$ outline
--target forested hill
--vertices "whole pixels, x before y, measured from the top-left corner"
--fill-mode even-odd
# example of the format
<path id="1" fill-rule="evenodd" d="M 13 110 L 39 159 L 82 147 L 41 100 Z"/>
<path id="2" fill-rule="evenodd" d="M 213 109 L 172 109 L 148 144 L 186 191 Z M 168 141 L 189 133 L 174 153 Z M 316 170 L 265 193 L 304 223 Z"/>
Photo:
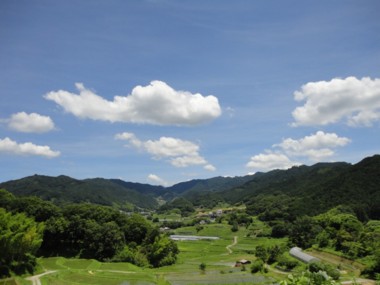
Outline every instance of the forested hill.
<path id="1" fill-rule="evenodd" d="M 380 154 L 365 159 L 354 165 L 343 163 L 321 163 L 311 166 L 294 167 L 287 170 L 277 170 L 264 174 L 256 175 L 253 180 L 239 187 L 222 192 L 221 196 L 229 203 L 244 202 L 251 213 L 260 213 L 269 220 L 278 215 L 288 215 L 289 220 L 301 215 L 314 215 L 322 213 L 338 205 L 345 205 L 354 210 L 358 217 L 364 220 L 369 218 L 374 219 L 380 219 Z"/>
<path id="2" fill-rule="evenodd" d="M 170 201 L 174 198 L 186 193 L 192 196 L 194 192 L 216 191 L 220 191 L 232 188 L 243 184 L 253 177 L 249 176 L 229 178 L 223 177 L 218 177 L 202 180 L 194 180 L 177 184 L 170 187 L 155 186 L 147 184 L 128 182 L 118 179 L 108 179 L 98 178 L 79 180 L 63 175 L 56 177 L 38 175 L 34 175 L 20 179 L 0 183 L 0 189 L 5 189 L 17 196 L 37 196 L 44 200 L 52 201 L 57 204 L 66 203 L 71 203 L 88 202 L 102 205 L 117 206 L 121 208 L 131 208 L 136 207 L 146 209 L 153 209 L 159 206 L 158 201 Z"/>
<path id="3" fill-rule="evenodd" d="M 174 198 L 181 197 L 196 206 L 212 207 L 221 202 L 246 204 L 249 211 L 257 214 L 260 209 L 273 209 L 266 211 L 265 215 L 275 215 L 275 211 L 294 217 L 305 214 L 312 215 L 318 214 L 338 205 L 349 205 L 359 217 L 380 219 L 380 154 L 363 159 L 360 163 L 352 165 L 344 162 L 332 163 L 318 163 L 312 166 L 304 166 L 294 167 L 287 170 L 278 170 L 241 177 L 217 177 L 201 180 L 193 180 L 166 187 L 128 182 L 116 179 L 104 179 L 100 178 L 79 180 L 64 176 L 53 177 L 36 175 L 2 183 L 0 187 L 18 196 L 36 196 L 56 203 L 77 202 L 87 202 L 104 205 L 118 206 L 122 208 L 136 208 L 153 209 L 159 206 L 157 201 L 161 200 L 170 201 Z"/>
<path id="4" fill-rule="evenodd" d="M 116 205 L 122 208 L 132 208 L 136 206 L 140 208 L 151 209 L 158 207 L 156 199 L 151 195 L 147 195 L 147 191 L 141 193 L 137 190 L 148 189 L 153 192 L 153 189 L 162 190 L 162 187 L 140 184 L 136 183 L 132 189 L 128 187 L 130 184 L 123 185 L 119 180 L 112 180 L 99 178 L 79 180 L 63 175 L 56 177 L 38 175 L 34 175 L 17 180 L 8 181 L 0 184 L 0 189 L 5 189 L 17 196 L 36 196 L 55 203 L 73 203 L 88 202 L 96 204 L 114 206 Z"/>

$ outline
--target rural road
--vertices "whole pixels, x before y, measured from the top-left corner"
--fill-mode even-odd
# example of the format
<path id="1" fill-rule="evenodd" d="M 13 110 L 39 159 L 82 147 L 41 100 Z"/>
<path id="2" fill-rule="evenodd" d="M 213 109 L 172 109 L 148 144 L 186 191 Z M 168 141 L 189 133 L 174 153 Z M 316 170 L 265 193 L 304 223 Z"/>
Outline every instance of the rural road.
<path id="1" fill-rule="evenodd" d="M 237 244 L 238 237 L 236 236 L 234 236 L 233 243 L 230 245 L 226 246 L 226 248 L 230 255 L 233 251 L 232 252 L 231 247 Z"/>
<path id="2" fill-rule="evenodd" d="M 51 274 L 56 272 L 56 270 L 51 270 L 53 271 L 48 271 L 38 275 L 35 275 L 24 279 L 31 281 L 32 283 L 32 285 L 41 285 L 40 277 L 45 276 L 43 275 Z"/>

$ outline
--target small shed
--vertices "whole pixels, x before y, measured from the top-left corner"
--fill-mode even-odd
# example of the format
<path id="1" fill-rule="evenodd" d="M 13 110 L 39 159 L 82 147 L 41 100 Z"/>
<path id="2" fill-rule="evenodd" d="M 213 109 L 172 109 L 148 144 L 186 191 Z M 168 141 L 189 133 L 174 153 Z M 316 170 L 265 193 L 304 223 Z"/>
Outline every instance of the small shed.
<path id="1" fill-rule="evenodd" d="M 236 261 L 235 266 L 236 267 L 240 267 L 244 265 L 251 264 L 251 261 L 243 259 L 242 259 L 238 261 Z"/>
<path id="2" fill-rule="evenodd" d="M 315 257 L 303 252 L 301 248 L 297 247 L 294 247 L 290 249 L 289 254 L 295 258 L 305 263 L 309 263 L 321 261 L 319 259 Z"/>

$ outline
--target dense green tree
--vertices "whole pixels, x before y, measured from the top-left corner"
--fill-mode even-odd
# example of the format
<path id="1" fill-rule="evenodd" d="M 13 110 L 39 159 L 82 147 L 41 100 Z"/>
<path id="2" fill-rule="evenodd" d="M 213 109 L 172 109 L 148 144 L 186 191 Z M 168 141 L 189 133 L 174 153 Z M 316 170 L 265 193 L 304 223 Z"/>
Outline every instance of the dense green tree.
<path id="1" fill-rule="evenodd" d="M 43 224 L 37 223 L 31 218 L 26 217 L 25 214 L 20 213 L 14 214 L 8 212 L 4 209 L 0 207 L 0 272 L 5 275 L 9 274 L 11 270 L 18 273 L 22 273 L 26 271 L 32 272 L 35 264 L 35 259 L 34 255 L 40 246 L 42 241 Z"/>
<path id="2" fill-rule="evenodd" d="M 7 191 L 4 189 L 0 189 L 0 208 L 3 208 L 9 211 L 12 209 L 12 205 L 14 200 L 15 200 L 15 196 L 11 193 Z"/>
<path id="3" fill-rule="evenodd" d="M 288 258 L 284 256 L 280 256 L 278 259 L 278 261 L 277 265 L 285 270 L 289 271 L 295 268 L 299 263 L 299 262 L 293 259 L 291 260 Z"/>
<path id="4" fill-rule="evenodd" d="M 22 212 L 26 213 L 29 217 L 33 217 L 37 222 L 42 222 L 47 220 L 52 217 L 56 217 L 61 215 L 61 211 L 57 206 L 50 202 L 42 200 L 37 197 L 29 196 L 31 197 L 20 197 L 13 200 L 12 205 L 12 212 Z"/>
<path id="5" fill-rule="evenodd" d="M 159 267 L 174 264 L 176 260 L 176 257 L 179 252 L 178 248 L 176 243 L 168 237 L 164 235 L 158 235 L 152 244 L 146 245 L 147 251 L 148 251 L 147 256 L 149 263 L 155 267 Z"/>
<path id="6" fill-rule="evenodd" d="M 280 285 L 335 285 L 339 284 L 339 283 L 322 271 L 316 272 L 305 271 L 298 275 L 291 275 L 293 274 L 288 275 L 287 279 L 284 280 L 280 282 Z"/>
<path id="7" fill-rule="evenodd" d="M 231 227 L 231 231 L 233 232 L 237 232 L 239 229 L 239 225 L 237 221 L 234 221 Z"/>
<path id="8" fill-rule="evenodd" d="M 275 238 L 279 238 L 284 237 L 289 234 L 289 224 L 282 221 L 277 221 L 272 227 L 272 229 L 271 236 Z"/>
<path id="9" fill-rule="evenodd" d="M 125 237 L 125 239 L 127 243 L 132 242 L 136 242 L 137 244 L 141 244 L 145 238 L 146 236 L 150 231 L 152 226 L 149 223 L 143 216 L 136 214 L 132 214 L 127 220 L 125 224 L 122 227 Z"/>
<path id="10" fill-rule="evenodd" d="M 280 246 L 276 245 L 275 245 L 273 246 L 272 246 L 267 249 L 268 255 L 267 263 L 270 264 L 276 262 L 279 257 L 284 251 Z"/>
<path id="11" fill-rule="evenodd" d="M 174 209 L 178 209 L 180 212 L 182 216 L 188 216 L 195 211 L 194 206 L 190 201 L 184 198 L 180 197 L 181 198 L 177 198 L 161 206 L 157 211 L 160 213 L 164 213 L 170 211 Z"/>
<path id="12" fill-rule="evenodd" d="M 254 261 L 251 266 L 251 273 L 255 273 L 260 272 L 263 270 L 264 266 L 265 266 L 263 261 L 260 259 L 258 259 Z"/>
<path id="13" fill-rule="evenodd" d="M 308 265 L 308 268 L 311 273 L 312 272 L 316 273 L 322 271 L 327 273 L 328 275 L 329 276 L 335 280 L 338 280 L 340 276 L 340 271 L 335 268 L 332 265 L 320 262 L 313 262 Z"/>
<path id="14" fill-rule="evenodd" d="M 267 250 L 264 246 L 260 245 L 258 246 L 256 246 L 255 251 L 255 256 L 259 259 L 263 261 L 265 263 L 266 263 L 269 255 L 268 256 L 268 252 Z"/>
<path id="15" fill-rule="evenodd" d="M 320 232 L 320 228 L 317 224 L 311 217 L 307 216 L 303 216 L 296 219 L 290 229 L 289 239 L 292 244 L 302 248 L 309 248 L 313 243 L 314 245 L 316 235 Z"/>

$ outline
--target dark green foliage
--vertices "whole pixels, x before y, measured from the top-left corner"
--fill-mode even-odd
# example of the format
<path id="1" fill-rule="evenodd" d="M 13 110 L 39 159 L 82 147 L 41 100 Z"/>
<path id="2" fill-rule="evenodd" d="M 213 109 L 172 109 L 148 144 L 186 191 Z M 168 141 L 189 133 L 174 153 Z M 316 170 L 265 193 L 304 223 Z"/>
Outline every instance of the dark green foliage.
<path id="1" fill-rule="evenodd" d="M 259 215 L 260 219 L 265 221 L 276 220 L 284 220 L 292 222 L 298 217 L 304 215 L 317 215 L 339 205 L 349 206 L 362 222 L 371 219 L 379 219 L 380 215 L 380 173 L 380 154 L 367 158 L 355 165 L 343 163 L 321 163 L 311 166 L 294 167 L 288 170 L 276 170 L 266 173 L 258 173 L 253 176 L 251 181 L 239 187 L 221 192 L 221 196 L 228 202 L 233 203 L 244 201 L 247 205 L 247 210 L 249 214 Z"/>
<path id="2" fill-rule="evenodd" d="M 78 180 L 65 176 L 52 177 L 39 175 L 35 175 L 17 180 L 5 182 L 0 184 L 0 188 L 3 188 L 17 196 L 37 196 L 44 200 L 50 201 L 56 204 L 89 202 L 97 204 L 110 206 L 117 205 L 122 209 L 127 204 L 131 204 L 141 208 L 153 208 L 157 206 L 157 203 L 151 195 L 145 195 L 114 180 L 100 179 L 102 178 Z"/>
<path id="3" fill-rule="evenodd" d="M 276 221 L 272 227 L 271 237 L 277 238 L 281 238 L 286 236 L 289 234 L 289 230 L 290 224 L 285 222 L 280 221 Z"/>
<path id="4" fill-rule="evenodd" d="M 198 179 L 179 183 L 172 186 L 167 189 L 173 192 L 179 194 L 185 193 L 187 192 L 195 194 L 196 193 L 201 193 L 206 191 L 215 192 L 219 192 L 233 188 L 243 184 L 252 179 L 252 176 L 248 175 L 243 177 L 216 177 L 208 179 L 202 180 Z"/>
<path id="5" fill-rule="evenodd" d="M 254 261 L 251 266 L 251 273 L 257 273 L 263 271 L 264 267 L 264 262 L 260 259 L 258 259 Z"/>
<path id="6" fill-rule="evenodd" d="M 280 285 L 306 285 L 304 284 L 311 285 L 335 285 L 337 284 L 335 280 L 326 274 L 326 272 L 321 272 L 323 271 L 315 272 L 305 271 L 298 275 L 288 275 L 287 279 L 284 280 L 280 282 Z"/>
<path id="7" fill-rule="evenodd" d="M 50 202 L 44 201 L 39 198 L 31 196 L 32 197 L 20 197 L 12 201 L 11 206 L 13 212 L 24 212 L 29 216 L 34 218 L 37 222 L 42 222 L 46 221 L 51 218 L 60 216 L 60 210 L 57 206 Z"/>
<path id="8" fill-rule="evenodd" d="M 256 246 L 255 253 L 255 254 L 257 258 L 265 263 L 267 262 L 268 256 L 268 252 L 266 248 L 264 246 L 260 245 L 258 246 Z"/>
<path id="9" fill-rule="evenodd" d="M 69 257 L 94 258 L 100 260 L 109 260 L 124 261 L 129 260 L 135 264 L 145 266 L 159 266 L 167 265 L 175 262 L 178 249 L 175 243 L 163 236 L 143 217 L 137 214 L 127 215 L 113 208 L 86 203 L 82 204 L 72 204 L 59 208 L 51 203 L 35 197 L 16 197 L 2 189 L 0 195 L 8 204 L 9 211 L 16 212 L 25 211 L 30 218 L 26 217 L 24 213 L 13 215 L 0 207 L 0 250 L 2 254 L 0 258 L 0 271 L 6 274 L 11 272 L 20 273 L 24 271 L 31 271 L 35 264 L 35 259 L 34 255 L 37 250 L 40 255 L 47 256 L 55 256 L 59 255 Z M 32 217 L 44 222 L 45 230 L 42 223 L 36 223 Z"/>
<path id="10" fill-rule="evenodd" d="M 308 265 L 308 268 L 310 270 L 308 271 L 318 273 L 316 272 L 322 271 L 326 272 L 329 276 L 335 280 L 338 280 L 340 276 L 339 270 L 338 270 L 331 265 L 320 262 L 313 262 Z"/>
<path id="11" fill-rule="evenodd" d="M 265 247 L 261 245 L 257 246 L 256 245 L 255 252 L 256 257 L 264 263 L 272 264 L 278 260 L 278 259 L 284 251 L 284 249 L 277 245 L 276 245 L 269 247 Z"/>
<path id="12" fill-rule="evenodd" d="M 253 221 L 252 217 L 249 215 L 245 213 L 231 212 L 227 217 L 228 222 L 231 226 L 232 225 L 236 222 L 239 225 L 248 227 Z"/>
<path id="13" fill-rule="evenodd" d="M 19 275 L 27 272 L 32 273 L 36 264 L 35 258 L 35 254 L 41 244 L 42 240 L 43 224 L 37 223 L 31 218 L 26 217 L 25 214 L 13 214 L 0 207 L 0 273 L 0 277 L 9 275 L 12 271 Z"/>
<path id="14" fill-rule="evenodd" d="M 194 206 L 198 207 L 211 209 L 217 206 L 219 203 L 224 202 L 224 200 L 221 196 L 220 194 L 213 192 L 209 191 L 205 192 L 206 191 L 200 192 L 196 191 L 192 190 L 193 191 L 187 191 L 187 192 L 183 194 L 183 197 L 190 201 Z"/>
<path id="15" fill-rule="evenodd" d="M 373 232 L 366 230 L 366 228 L 357 218 L 353 212 L 346 208 L 342 207 L 336 207 L 325 213 L 318 216 L 314 219 L 323 229 L 316 237 L 316 241 L 319 247 L 334 247 L 336 250 L 341 251 L 351 258 L 363 257 L 369 254 L 373 248 L 370 248 L 376 238 Z"/>
<path id="16" fill-rule="evenodd" d="M 237 232 L 239 230 L 239 226 L 237 222 L 238 221 L 234 221 L 232 225 L 231 230 L 233 232 Z"/>
<path id="17" fill-rule="evenodd" d="M 163 221 L 161 225 L 163 227 L 167 227 L 171 229 L 175 229 L 185 226 L 185 224 L 183 222 L 179 221 Z M 154 223 L 154 220 L 153 221 Z"/>
<path id="18" fill-rule="evenodd" d="M 7 191 L 4 189 L 0 189 L 0 208 L 3 208 L 7 210 L 11 210 L 12 209 L 12 205 L 15 198 L 15 196 L 11 193 Z"/>
<path id="19" fill-rule="evenodd" d="M 147 245 L 147 257 L 150 264 L 154 267 L 159 267 L 174 264 L 176 260 L 176 257 L 179 252 L 178 248 L 175 242 L 168 237 L 164 235 L 157 235 L 154 240 L 154 242 Z"/>
<path id="20" fill-rule="evenodd" d="M 159 213 L 163 213 L 171 211 L 174 209 L 178 209 L 180 212 L 182 216 L 187 216 L 194 212 L 195 210 L 193 205 L 191 202 L 184 198 L 177 198 L 172 201 L 160 207 L 157 211 Z"/>
<path id="21" fill-rule="evenodd" d="M 289 237 L 290 242 L 294 245 L 305 249 L 311 247 L 315 242 L 315 238 L 321 230 L 321 228 L 311 217 L 307 216 L 303 216 L 296 219 L 290 228 Z"/>
<path id="22" fill-rule="evenodd" d="M 295 260 L 291 260 L 283 256 L 282 256 L 278 258 L 278 261 L 277 266 L 278 266 L 287 271 L 290 271 L 296 267 L 299 263 L 299 262 Z"/>
<path id="23" fill-rule="evenodd" d="M 267 263 L 270 264 L 272 264 L 277 261 L 280 256 L 284 251 L 280 246 L 276 245 L 272 246 L 267 249 L 268 255 Z"/>

